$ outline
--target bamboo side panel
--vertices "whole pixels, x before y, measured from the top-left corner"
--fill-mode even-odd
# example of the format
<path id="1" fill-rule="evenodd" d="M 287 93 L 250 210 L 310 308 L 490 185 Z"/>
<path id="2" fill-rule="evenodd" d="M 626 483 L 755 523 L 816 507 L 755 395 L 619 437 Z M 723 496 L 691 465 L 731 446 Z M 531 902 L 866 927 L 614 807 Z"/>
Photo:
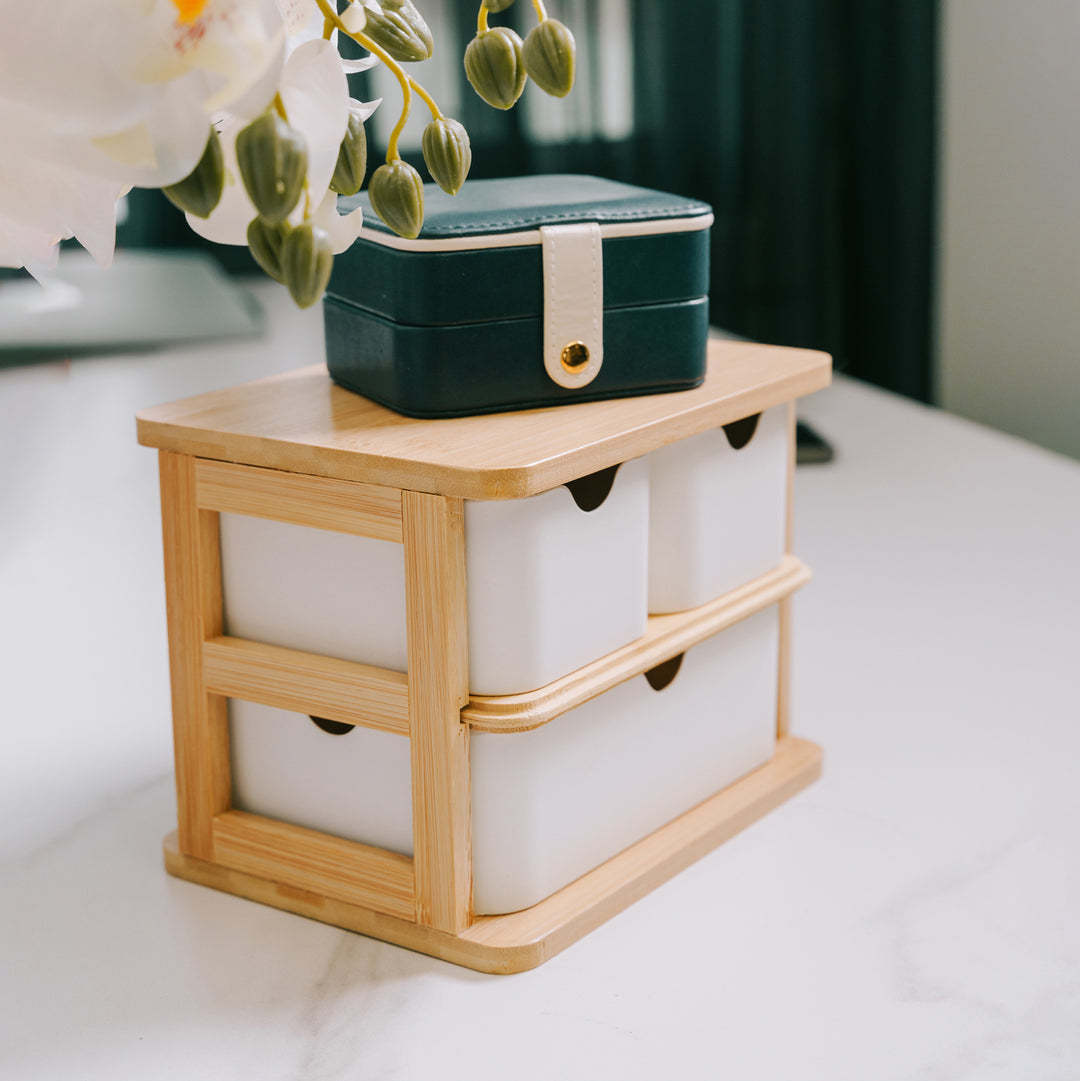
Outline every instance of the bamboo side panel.
<path id="1" fill-rule="evenodd" d="M 775 570 L 703 606 L 683 612 L 650 616 L 645 635 L 628 645 L 536 691 L 507 696 L 473 697 L 462 713 L 462 719 L 473 729 L 486 732 L 519 732 L 536 728 L 618 684 L 646 671 L 761 610 L 788 597 L 810 579 L 810 571 L 798 558 L 788 555 Z"/>
<path id="2" fill-rule="evenodd" d="M 388 914 L 402 920 L 412 920 L 414 887 L 413 862 L 408 857 L 240 811 L 231 810 L 216 817 L 213 822 L 214 860 L 223 866 L 298 889 L 311 891 L 324 897 Z"/>
<path id="3" fill-rule="evenodd" d="M 213 856 L 212 824 L 214 816 L 228 808 L 231 796 L 226 700 L 208 692 L 202 677 L 202 641 L 222 633 L 222 598 L 217 514 L 197 508 L 194 458 L 163 451 L 159 455 L 164 563 L 180 849 L 187 854 L 207 859 Z"/>
<path id="4" fill-rule="evenodd" d="M 197 499 L 200 508 L 246 515 L 401 543 L 401 494 L 398 489 L 354 481 L 349 481 L 196 458 Z"/>
<path id="5" fill-rule="evenodd" d="M 409 677 L 409 723 L 411 738 L 416 906 L 416 922 L 447 932 L 458 932 L 470 923 L 472 883 L 469 748 L 469 728 L 461 723 L 460 712 L 467 701 L 468 674 L 463 501 L 415 492 L 403 492 L 403 528 L 405 549 L 406 611 Z"/>
<path id="6" fill-rule="evenodd" d="M 222 635 L 202 644 L 203 669 L 206 686 L 212 693 L 407 736 L 409 732 L 408 679 L 404 673 Z"/>
<path id="7" fill-rule="evenodd" d="M 504 974 L 524 971 L 541 964 L 812 783 L 821 773 L 822 750 L 812 743 L 791 737 L 780 742 L 772 761 L 530 909 L 510 915 L 481 917 L 461 934 L 449 934 L 359 905 L 319 895 L 309 882 L 299 886 L 182 855 L 172 834 L 165 841 L 165 864 L 170 873 L 178 877 L 369 936 L 483 972 Z"/>

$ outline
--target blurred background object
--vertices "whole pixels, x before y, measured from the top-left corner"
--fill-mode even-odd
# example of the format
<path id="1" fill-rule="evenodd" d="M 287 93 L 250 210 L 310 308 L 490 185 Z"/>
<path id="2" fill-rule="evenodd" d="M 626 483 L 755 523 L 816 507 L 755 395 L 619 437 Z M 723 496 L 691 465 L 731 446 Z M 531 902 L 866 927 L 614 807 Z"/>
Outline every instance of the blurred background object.
<path id="1" fill-rule="evenodd" d="M 943 66 L 941 131 L 937 402 L 948 409 L 1080 459 L 1080 63 L 1080 5 L 1074 0 L 945 0 L 943 7 Z"/>
<path id="2" fill-rule="evenodd" d="M 196 251 L 118 251 L 111 267 L 103 272 L 85 250 L 64 250 L 57 267 L 42 274 L 40 284 L 27 275 L 11 277 L 0 291 L 0 368 L 56 358 L 139 351 L 160 347 L 255 336 L 261 332 L 264 313 L 249 293 L 232 285 L 214 260 Z"/>

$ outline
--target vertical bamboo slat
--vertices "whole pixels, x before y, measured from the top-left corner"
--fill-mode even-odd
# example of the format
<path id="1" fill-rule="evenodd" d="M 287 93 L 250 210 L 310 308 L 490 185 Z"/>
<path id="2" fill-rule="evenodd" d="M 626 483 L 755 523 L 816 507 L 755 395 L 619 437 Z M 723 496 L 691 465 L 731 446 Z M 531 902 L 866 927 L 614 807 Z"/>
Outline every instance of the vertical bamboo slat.
<path id="1" fill-rule="evenodd" d="M 168 623 L 180 850 L 187 855 L 210 860 L 213 855 L 213 817 L 229 807 L 231 790 L 226 699 L 205 691 L 202 658 L 203 641 L 222 633 L 222 609 L 218 514 L 197 508 L 194 458 L 164 451 L 159 454 L 167 619 Z"/>
<path id="2" fill-rule="evenodd" d="M 458 933 L 470 924 L 472 884 L 468 726 L 462 723 L 460 712 L 468 700 L 464 532 L 463 500 L 405 490 L 402 504 L 405 553 L 409 700 L 412 765 L 416 922 L 445 932 Z"/>

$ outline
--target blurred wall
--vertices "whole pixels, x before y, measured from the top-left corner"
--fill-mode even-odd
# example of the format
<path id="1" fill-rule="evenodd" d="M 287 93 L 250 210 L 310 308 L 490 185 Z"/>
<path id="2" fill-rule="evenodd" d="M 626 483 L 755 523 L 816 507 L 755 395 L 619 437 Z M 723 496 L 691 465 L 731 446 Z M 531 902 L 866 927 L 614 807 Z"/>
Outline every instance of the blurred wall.
<path id="1" fill-rule="evenodd" d="M 948 409 L 1080 458 L 1080 0 L 944 0 L 942 94 L 938 349 L 938 401 Z"/>

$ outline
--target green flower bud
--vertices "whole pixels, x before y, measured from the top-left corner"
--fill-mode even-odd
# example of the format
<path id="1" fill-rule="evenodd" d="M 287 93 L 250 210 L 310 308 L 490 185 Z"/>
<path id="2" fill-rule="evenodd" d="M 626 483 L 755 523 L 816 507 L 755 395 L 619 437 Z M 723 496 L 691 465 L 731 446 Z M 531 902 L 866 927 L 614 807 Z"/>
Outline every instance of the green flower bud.
<path id="1" fill-rule="evenodd" d="M 366 22 L 362 32 L 374 41 L 399 62 L 413 62 L 426 60 L 432 56 L 434 45 L 433 35 L 428 25 L 411 0 L 381 0 L 381 13 L 365 7 Z"/>
<path id="2" fill-rule="evenodd" d="M 350 106 L 346 132 L 340 147 L 337 162 L 329 186 L 332 191 L 347 196 L 353 195 L 360 190 L 366 173 L 367 161 L 367 151 L 366 134 L 361 112 L 354 106 Z"/>
<path id="3" fill-rule="evenodd" d="M 549 18 L 534 27 L 526 37 L 523 49 L 524 63 L 527 74 L 544 92 L 557 97 L 564 97 L 569 94 L 574 84 L 576 47 L 574 38 L 570 30 L 562 22 Z"/>
<path id="4" fill-rule="evenodd" d="M 271 277 L 285 285 L 285 277 L 282 265 L 282 250 L 285 239 L 293 228 L 287 220 L 277 223 L 270 222 L 260 217 L 256 217 L 249 224 L 247 231 L 247 243 L 253 257 L 260 267 Z"/>
<path id="5" fill-rule="evenodd" d="M 188 176 L 174 184 L 161 188 L 163 194 L 180 209 L 201 218 L 207 218 L 220 201 L 224 186 L 224 164 L 220 136 L 212 126 L 207 143 L 199 162 Z"/>
<path id="6" fill-rule="evenodd" d="M 444 191 L 453 196 L 459 191 L 468 174 L 472 159 L 470 141 L 466 130 L 460 122 L 444 117 L 433 121 L 425 128 L 422 138 L 422 151 L 425 162 L 432 177 Z"/>
<path id="7" fill-rule="evenodd" d="M 392 163 L 384 164 L 375 171 L 369 184 L 368 193 L 371 206 L 388 227 L 402 237 L 414 239 L 419 235 L 423 222 L 423 185 L 420 175 L 412 166 L 401 160 L 397 160 Z"/>
<path id="8" fill-rule="evenodd" d="M 520 37 L 511 28 L 499 26 L 479 33 L 470 43 L 465 52 L 464 63 L 468 80 L 480 97 L 492 107 L 509 110 L 521 95 L 526 81 L 526 72 L 523 59 L 523 45 Z"/>
<path id="9" fill-rule="evenodd" d="M 333 253 L 331 241 L 325 230 L 306 221 L 291 229 L 283 241 L 281 252 L 281 262 L 284 281 L 297 305 L 302 308 L 310 307 L 322 298 L 330 278 L 333 265 Z"/>
<path id="10" fill-rule="evenodd" d="M 499 13 L 509 8 L 514 2 L 514 0 L 483 0 L 482 6 L 492 13 Z"/>
<path id="11" fill-rule="evenodd" d="M 259 215 L 271 222 L 283 221 L 297 204 L 306 180 L 308 157 L 306 141 L 300 132 L 293 128 L 273 110 L 269 110 L 240 131 L 236 138 L 237 161 L 245 188 Z"/>

